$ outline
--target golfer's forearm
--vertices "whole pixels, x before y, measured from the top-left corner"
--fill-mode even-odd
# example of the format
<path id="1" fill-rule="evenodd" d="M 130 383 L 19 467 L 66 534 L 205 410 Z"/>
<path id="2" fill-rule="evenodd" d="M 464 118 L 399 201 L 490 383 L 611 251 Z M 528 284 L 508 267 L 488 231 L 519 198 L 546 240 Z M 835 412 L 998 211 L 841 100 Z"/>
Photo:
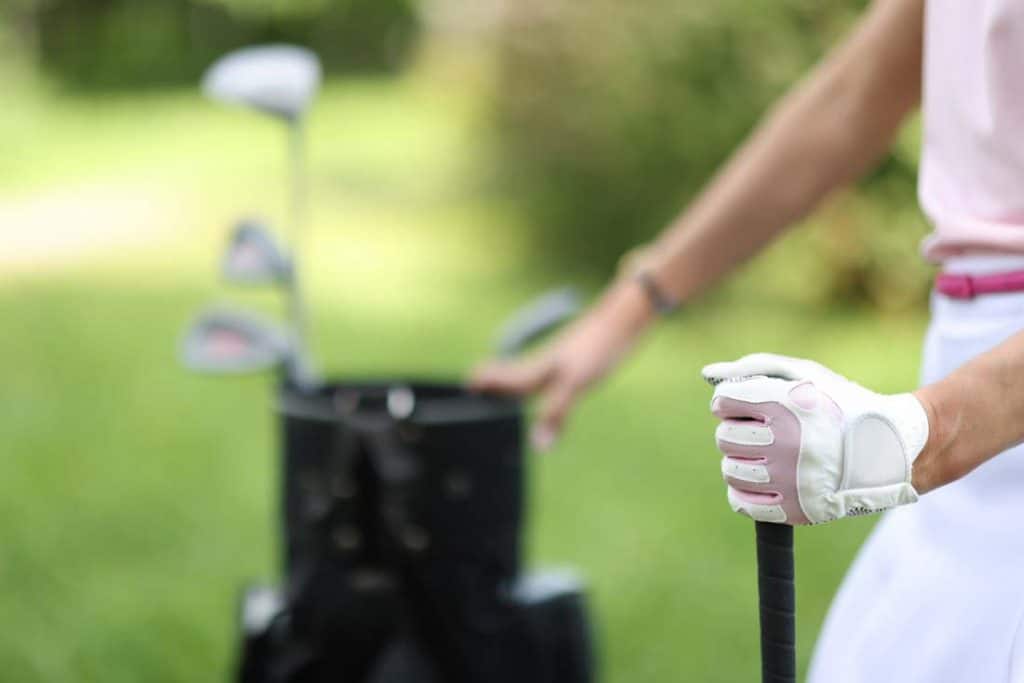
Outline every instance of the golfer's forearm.
<path id="1" fill-rule="evenodd" d="M 826 194 L 860 176 L 886 152 L 903 119 L 919 102 L 922 16 L 922 0 L 877 0 L 858 28 L 811 76 L 785 97 L 689 209 L 661 236 L 650 257 L 658 282 L 679 300 L 686 300 L 715 281 L 762 248 L 788 226 L 808 213 Z"/>
<path id="2" fill-rule="evenodd" d="M 1019 333 L 994 349 L 976 358 L 939 382 L 922 388 L 915 394 L 924 406 L 929 419 L 929 440 L 913 465 L 913 486 L 921 494 L 958 479 L 989 459 L 1010 447 L 1024 441 L 1024 333 Z"/>

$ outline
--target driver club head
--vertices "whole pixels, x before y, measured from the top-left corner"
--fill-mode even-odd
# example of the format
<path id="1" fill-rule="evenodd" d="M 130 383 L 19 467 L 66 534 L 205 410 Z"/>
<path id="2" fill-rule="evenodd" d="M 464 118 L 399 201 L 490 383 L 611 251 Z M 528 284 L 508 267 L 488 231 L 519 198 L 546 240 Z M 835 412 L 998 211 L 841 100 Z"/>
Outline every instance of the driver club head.
<path id="1" fill-rule="evenodd" d="M 322 67 L 316 54 L 306 48 L 280 44 L 244 48 L 225 55 L 208 68 L 202 79 L 202 88 L 205 94 L 214 100 L 251 107 L 277 117 L 292 120 L 300 119 L 310 105 L 322 81 Z"/>
<path id="2" fill-rule="evenodd" d="M 222 262 L 222 275 L 227 282 L 244 285 L 286 285 L 292 280 L 292 261 L 287 251 L 265 224 L 253 219 L 244 219 L 235 226 Z"/>
<path id="3" fill-rule="evenodd" d="M 288 364 L 294 354 L 291 338 L 287 331 L 277 324 L 248 312 L 223 309 L 202 312 L 188 329 L 181 343 L 181 360 L 184 366 L 193 371 L 206 374 L 246 374 L 266 371 Z"/>

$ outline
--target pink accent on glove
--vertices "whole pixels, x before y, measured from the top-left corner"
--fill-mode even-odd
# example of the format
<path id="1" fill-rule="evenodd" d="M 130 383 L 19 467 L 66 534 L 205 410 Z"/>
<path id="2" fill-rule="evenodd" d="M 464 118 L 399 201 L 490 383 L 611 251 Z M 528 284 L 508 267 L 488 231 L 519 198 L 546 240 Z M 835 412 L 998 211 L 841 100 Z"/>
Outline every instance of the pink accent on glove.
<path id="1" fill-rule="evenodd" d="M 726 459 L 741 462 L 758 462 L 767 469 L 769 481 L 764 483 L 739 480 L 729 476 L 723 478 L 739 498 L 753 504 L 766 505 L 779 505 L 786 514 L 786 523 L 793 525 L 809 525 L 809 520 L 800 505 L 797 484 L 797 468 L 800 449 L 801 430 L 797 418 L 784 406 L 776 402 L 750 403 L 725 397 L 717 397 L 712 406 L 712 413 L 723 421 L 756 421 L 769 428 L 775 438 L 769 446 L 746 446 L 718 439 L 718 447 Z"/>

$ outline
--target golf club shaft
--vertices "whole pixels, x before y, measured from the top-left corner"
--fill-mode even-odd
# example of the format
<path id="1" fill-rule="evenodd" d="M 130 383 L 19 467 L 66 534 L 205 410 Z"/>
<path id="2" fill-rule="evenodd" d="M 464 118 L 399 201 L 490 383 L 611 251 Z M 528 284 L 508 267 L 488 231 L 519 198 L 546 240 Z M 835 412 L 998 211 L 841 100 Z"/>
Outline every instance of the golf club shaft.
<path id="1" fill-rule="evenodd" d="M 793 530 L 791 526 L 757 521 L 756 528 L 759 602 L 760 608 L 762 683 L 796 683 L 796 652 Z"/>
<path id="2" fill-rule="evenodd" d="M 304 137 L 304 128 L 302 118 L 296 117 L 289 121 L 290 202 L 289 230 L 290 234 L 292 263 L 288 291 L 288 316 L 299 352 L 304 355 L 307 351 L 306 314 L 303 301 L 299 274 L 307 220 L 307 208 Z"/>

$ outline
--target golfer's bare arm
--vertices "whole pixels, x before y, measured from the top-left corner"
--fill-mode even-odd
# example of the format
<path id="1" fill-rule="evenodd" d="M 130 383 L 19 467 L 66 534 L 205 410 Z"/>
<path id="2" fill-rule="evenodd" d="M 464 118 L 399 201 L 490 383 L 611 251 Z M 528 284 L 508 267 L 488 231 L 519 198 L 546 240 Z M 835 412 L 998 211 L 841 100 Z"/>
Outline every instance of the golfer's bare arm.
<path id="1" fill-rule="evenodd" d="M 669 293 L 684 301 L 719 279 L 816 206 L 831 191 L 852 181 L 873 166 L 888 149 L 902 122 L 920 101 L 923 18 L 923 0 L 876 0 L 849 38 L 779 103 L 692 206 L 663 235 L 655 246 L 653 267 L 657 282 Z"/>
<path id="2" fill-rule="evenodd" d="M 913 484 L 920 494 L 956 480 L 1000 452 L 1024 441 L 1024 333 L 1018 333 L 992 350 L 975 358 L 941 381 L 922 388 L 915 393 L 928 413 L 930 428 L 929 441 L 913 465 Z"/>
<path id="3" fill-rule="evenodd" d="M 660 239 L 655 250 L 655 275 L 666 290 L 683 300 L 705 288 L 755 252 L 809 210 L 828 192 L 858 177 L 884 153 L 903 120 L 919 101 L 924 0 L 877 0 L 859 27 L 803 84 L 782 101 L 691 208 Z M 928 443 L 914 465 L 913 484 L 921 494 L 958 479 L 1003 450 L 1024 441 L 1024 336 L 1022 332 L 962 367 L 948 377 L 916 392 L 928 412 L 931 431 Z"/>
<path id="4" fill-rule="evenodd" d="M 784 97 L 702 193 L 644 254 L 647 271 L 668 297 L 684 302 L 713 284 L 810 211 L 831 191 L 856 179 L 884 155 L 901 124 L 920 100 L 924 0 L 875 0 L 857 27 L 809 76 Z M 524 360 L 489 364 L 477 370 L 470 384 L 477 389 L 518 394 L 538 393 L 542 398 L 534 433 L 535 446 L 549 447 L 578 396 L 603 376 L 623 357 L 656 315 L 643 289 L 624 279 L 612 285 L 597 304 L 544 351 Z"/>

